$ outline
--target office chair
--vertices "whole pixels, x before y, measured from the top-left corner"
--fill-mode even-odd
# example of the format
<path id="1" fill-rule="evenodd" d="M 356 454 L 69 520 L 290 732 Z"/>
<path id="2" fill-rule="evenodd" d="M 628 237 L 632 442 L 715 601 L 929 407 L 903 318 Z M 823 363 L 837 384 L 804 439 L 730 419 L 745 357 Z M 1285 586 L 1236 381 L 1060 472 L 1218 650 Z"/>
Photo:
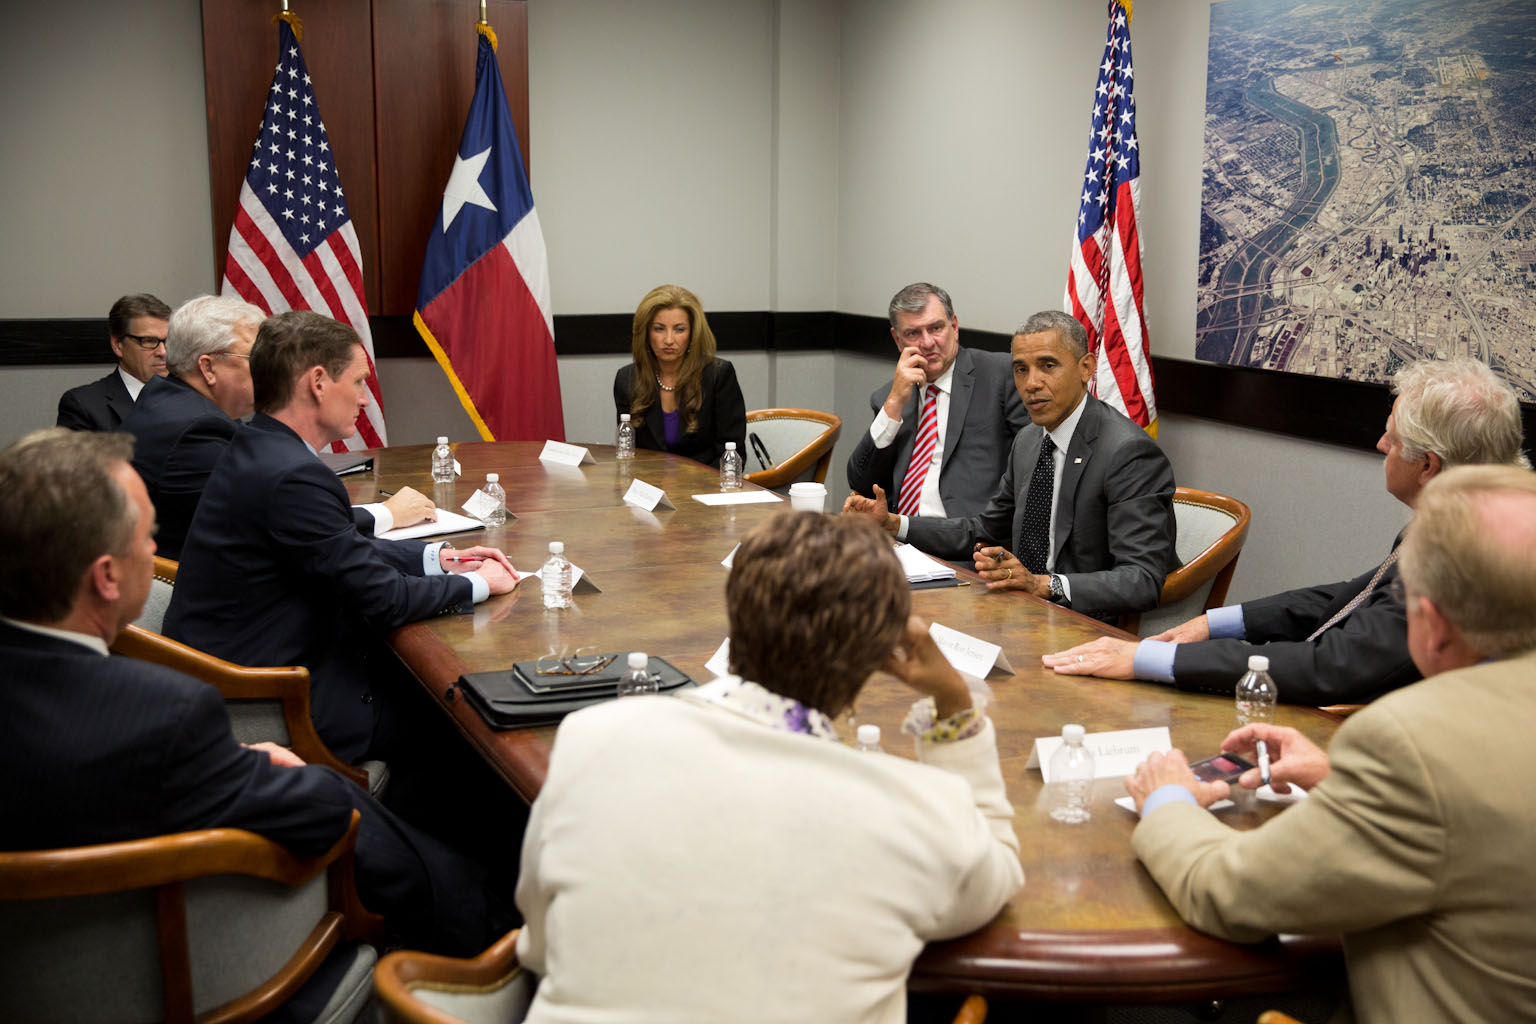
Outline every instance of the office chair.
<path id="1" fill-rule="evenodd" d="M 1143 613 L 1121 617 L 1122 628 L 1143 636 L 1155 635 L 1224 602 L 1251 519 L 1250 507 L 1240 501 L 1220 494 L 1178 486 L 1173 501 L 1177 529 L 1176 550 L 1182 564 L 1166 577 L 1158 607 Z"/>
<path id="2" fill-rule="evenodd" d="M 747 481 L 769 489 L 787 488 L 790 484 L 805 479 L 824 483 L 829 466 L 833 447 L 840 433 L 842 420 L 837 415 L 811 410 L 787 408 L 767 408 L 747 412 L 747 451 L 742 453 L 745 467 L 759 466 L 758 470 L 746 472 Z"/>

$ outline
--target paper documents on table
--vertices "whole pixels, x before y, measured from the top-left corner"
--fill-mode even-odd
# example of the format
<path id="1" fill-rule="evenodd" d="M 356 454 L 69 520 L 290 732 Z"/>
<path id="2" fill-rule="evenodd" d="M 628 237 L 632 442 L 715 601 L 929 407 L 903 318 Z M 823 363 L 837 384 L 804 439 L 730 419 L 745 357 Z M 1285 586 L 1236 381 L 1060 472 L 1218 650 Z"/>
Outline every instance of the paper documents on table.
<path id="1" fill-rule="evenodd" d="M 485 525 L 481 520 L 467 516 L 440 507 L 436 510 L 437 521 L 423 522 L 406 527 L 392 529 L 376 536 L 380 539 L 389 540 L 417 539 L 447 534 L 485 530 Z"/>
<path id="2" fill-rule="evenodd" d="M 709 492 L 691 495 L 694 500 L 707 505 L 714 506 L 761 503 L 783 502 L 783 498 L 775 492 L 768 490 L 739 490 L 726 492 Z"/>
<path id="3" fill-rule="evenodd" d="M 909 544 L 897 544 L 895 551 L 909 583 L 955 578 L 956 574 L 954 567 L 936 560 Z"/>

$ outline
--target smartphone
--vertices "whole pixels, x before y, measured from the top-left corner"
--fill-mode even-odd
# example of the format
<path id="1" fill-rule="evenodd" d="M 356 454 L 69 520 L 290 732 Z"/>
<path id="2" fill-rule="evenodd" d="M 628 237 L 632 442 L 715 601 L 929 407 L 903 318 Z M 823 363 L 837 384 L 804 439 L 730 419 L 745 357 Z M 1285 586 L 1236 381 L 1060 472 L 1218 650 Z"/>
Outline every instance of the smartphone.
<path id="1" fill-rule="evenodd" d="M 1246 771 L 1255 768 L 1254 764 L 1234 754 L 1222 753 L 1190 764 L 1190 768 L 1199 779 L 1210 782 L 1219 781 L 1233 782 Z"/>

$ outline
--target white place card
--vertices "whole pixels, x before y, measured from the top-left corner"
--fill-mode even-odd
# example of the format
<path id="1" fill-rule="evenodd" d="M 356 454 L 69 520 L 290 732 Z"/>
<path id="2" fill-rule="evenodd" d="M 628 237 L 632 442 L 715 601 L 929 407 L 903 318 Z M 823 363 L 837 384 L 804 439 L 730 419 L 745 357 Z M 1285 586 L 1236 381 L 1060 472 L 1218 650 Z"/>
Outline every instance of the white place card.
<path id="1" fill-rule="evenodd" d="M 587 448 L 548 439 L 538 458 L 542 462 L 565 466 L 578 466 L 595 463 L 595 459 Z"/>
<path id="2" fill-rule="evenodd" d="M 716 677 L 724 676 L 729 674 L 729 658 L 730 642 L 728 636 L 706 663 L 704 668 Z"/>
<path id="3" fill-rule="evenodd" d="M 1085 734 L 1084 745 L 1093 753 L 1095 764 L 1095 779 L 1112 778 L 1133 774 L 1137 766 L 1152 753 L 1165 753 L 1173 748 L 1168 727 L 1160 727 L 1092 733 Z M 1045 782 L 1050 783 L 1050 759 L 1064 741 L 1058 736 L 1036 738 L 1026 768 L 1040 768 Z"/>
<path id="4" fill-rule="evenodd" d="M 732 568 L 734 557 L 740 547 L 739 543 L 734 546 L 729 554 L 722 560 L 721 564 L 728 569 Z"/>
<path id="5" fill-rule="evenodd" d="M 436 512 L 437 520 L 429 522 L 425 521 L 406 527 L 395 528 L 377 535 L 378 539 L 389 540 L 417 539 L 448 534 L 483 530 L 485 526 L 480 519 L 467 516 L 439 507 Z M 513 518 L 509 511 L 508 518 Z"/>
<path id="6" fill-rule="evenodd" d="M 1289 793 L 1283 794 L 1277 793 L 1267 784 L 1253 791 L 1257 802 L 1281 805 L 1291 804 L 1307 797 L 1308 793 L 1299 786 L 1292 784 Z M 1134 814 L 1135 810 L 1134 798 L 1127 795 L 1114 800 L 1115 804 Z M 1224 810 L 1235 805 L 1231 799 L 1223 799 L 1215 802 L 1207 809 L 1214 812 Z"/>
<path id="7" fill-rule="evenodd" d="M 453 469 L 456 477 L 461 477 L 463 474 L 461 465 L 456 458 L 453 461 Z"/>
<path id="8" fill-rule="evenodd" d="M 478 489 L 461 507 L 473 516 L 483 524 L 493 510 L 500 504 L 482 490 Z"/>
<path id="9" fill-rule="evenodd" d="M 701 503 L 712 506 L 781 502 L 785 499 L 771 490 L 744 490 L 725 492 L 710 492 L 692 495 L 693 499 Z"/>
<path id="10" fill-rule="evenodd" d="M 623 499 L 625 503 L 632 505 L 647 511 L 651 511 L 659 507 L 670 509 L 675 508 L 662 490 L 637 478 L 631 484 Z"/>
<path id="11" fill-rule="evenodd" d="M 601 589 L 588 577 L 580 567 L 571 563 L 571 583 L 573 593 L 601 593 Z M 526 574 L 518 574 L 519 581 L 528 577 L 536 577 L 542 582 L 542 568 Z"/>
<path id="12" fill-rule="evenodd" d="M 989 643 L 935 622 L 930 624 L 930 634 L 941 652 L 957 671 L 983 680 L 995 668 L 1011 675 L 1015 672 L 1007 660 L 1000 646 Z"/>

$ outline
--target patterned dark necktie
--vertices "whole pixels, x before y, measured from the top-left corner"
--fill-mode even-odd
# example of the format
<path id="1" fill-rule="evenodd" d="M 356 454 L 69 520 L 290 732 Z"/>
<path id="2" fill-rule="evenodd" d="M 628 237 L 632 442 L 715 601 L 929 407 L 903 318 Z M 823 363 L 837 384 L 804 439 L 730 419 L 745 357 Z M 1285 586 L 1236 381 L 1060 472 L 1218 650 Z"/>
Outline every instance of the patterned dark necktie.
<path id="1" fill-rule="evenodd" d="M 1030 479 L 1029 489 L 1025 501 L 1024 514 L 1021 528 L 1019 557 L 1026 569 L 1033 574 L 1039 575 L 1045 572 L 1050 544 L 1050 520 L 1055 470 L 1053 454 L 1057 447 L 1046 433 L 1042 438 L 1039 455 Z"/>
<path id="2" fill-rule="evenodd" d="M 936 385 L 928 385 L 926 395 L 914 441 L 913 453 L 900 492 L 897 511 L 900 515 L 913 516 L 918 513 L 921 491 L 932 460 L 933 453 L 937 443 L 938 427 L 937 400 L 939 390 Z"/>
<path id="3" fill-rule="evenodd" d="M 1306 638 L 1309 642 L 1315 640 L 1323 633 L 1345 618 L 1371 595 L 1387 571 L 1397 561 L 1399 549 L 1395 547 L 1388 557 L 1382 562 L 1364 588 L 1345 605 Z"/>

